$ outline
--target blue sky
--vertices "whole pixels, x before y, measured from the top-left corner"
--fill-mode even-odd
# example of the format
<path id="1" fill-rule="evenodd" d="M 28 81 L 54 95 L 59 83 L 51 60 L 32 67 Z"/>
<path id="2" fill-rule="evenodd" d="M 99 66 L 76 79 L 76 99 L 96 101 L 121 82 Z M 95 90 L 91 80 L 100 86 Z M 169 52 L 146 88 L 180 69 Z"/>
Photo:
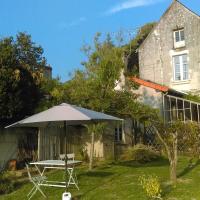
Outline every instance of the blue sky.
<path id="1" fill-rule="evenodd" d="M 140 26 L 148 22 L 157 21 L 173 0 L 72 0 L 1 0 L 0 13 L 0 37 L 13 36 L 17 34 L 17 32 L 26 32 L 32 35 L 33 41 L 41 45 L 44 49 L 44 54 L 48 62 L 53 67 L 53 77 L 60 76 L 62 81 L 69 80 L 69 73 L 73 73 L 74 69 L 81 68 L 81 61 L 86 59 L 82 52 L 80 50 L 83 44 L 92 44 L 93 38 L 96 32 L 100 32 L 104 34 L 108 32 L 112 34 L 116 33 L 120 30 L 131 31 Z M 200 5 L 199 0 L 180 0 L 192 10 L 200 14 Z"/>

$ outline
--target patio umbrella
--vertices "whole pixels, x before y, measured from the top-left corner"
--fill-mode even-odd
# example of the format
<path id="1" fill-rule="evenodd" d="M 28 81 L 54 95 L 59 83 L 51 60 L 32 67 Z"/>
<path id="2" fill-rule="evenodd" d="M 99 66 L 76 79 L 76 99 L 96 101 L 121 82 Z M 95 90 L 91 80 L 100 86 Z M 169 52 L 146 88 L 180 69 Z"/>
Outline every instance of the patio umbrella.
<path id="1" fill-rule="evenodd" d="M 54 126 L 71 125 L 82 124 L 90 122 L 114 121 L 121 121 L 122 119 L 109 115 L 80 107 L 73 105 L 72 105 L 64 103 L 61 104 L 53 107 L 49 109 L 39 113 L 26 118 L 22 120 L 8 126 L 5 128 L 14 127 L 45 127 Z"/>
<path id="2" fill-rule="evenodd" d="M 110 121 L 122 121 L 122 119 L 109 115 L 80 107 L 74 105 L 66 104 L 68 103 L 63 103 L 61 104 L 53 107 L 49 109 L 39 113 L 26 118 L 22 120 L 8 126 L 5 128 L 18 127 L 40 127 L 59 126 L 63 126 L 64 128 L 65 135 L 67 136 L 67 126 L 70 125 L 75 125 L 89 123 L 94 123 Z M 66 154 L 67 152 L 67 147 L 65 144 L 66 148 Z M 67 162 L 67 155 L 66 157 L 66 164 Z"/>

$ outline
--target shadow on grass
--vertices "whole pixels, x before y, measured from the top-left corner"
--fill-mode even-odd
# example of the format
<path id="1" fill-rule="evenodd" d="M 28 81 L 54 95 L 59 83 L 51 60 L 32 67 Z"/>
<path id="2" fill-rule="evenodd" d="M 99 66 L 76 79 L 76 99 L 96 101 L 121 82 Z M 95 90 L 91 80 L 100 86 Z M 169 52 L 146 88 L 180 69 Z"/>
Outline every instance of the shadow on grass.
<path id="1" fill-rule="evenodd" d="M 28 180 L 25 180 L 21 181 L 20 182 L 18 181 L 14 182 L 14 189 L 16 189 L 14 190 L 19 189 L 24 185 L 30 182 L 26 181 Z"/>
<path id="2" fill-rule="evenodd" d="M 200 165 L 200 160 L 198 160 L 193 164 L 189 163 L 189 165 L 185 168 L 184 169 L 180 174 L 179 173 L 177 177 L 179 178 L 189 173 L 190 172 L 199 165 Z"/>
<path id="3" fill-rule="evenodd" d="M 135 161 L 131 160 L 133 161 L 126 161 L 112 163 L 114 164 L 112 165 L 130 167 L 136 168 L 143 167 L 156 167 L 165 166 L 169 165 L 169 161 L 166 159 L 162 158 L 162 159 L 157 160 L 144 163 L 142 163 Z"/>
<path id="4" fill-rule="evenodd" d="M 78 195 L 77 195 L 73 197 L 72 196 L 72 200 L 79 200 L 84 196 L 80 194 Z"/>
<path id="5" fill-rule="evenodd" d="M 173 189 L 173 185 L 172 184 L 168 184 L 164 186 L 161 187 L 163 188 L 162 191 L 162 197 L 166 197 L 167 196 L 171 193 Z"/>
<path id="6" fill-rule="evenodd" d="M 90 185 L 92 186 L 89 188 L 81 194 L 78 194 L 80 195 L 74 197 L 74 200 L 85 199 L 86 195 L 92 191 L 93 191 L 100 187 L 106 185 L 104 184 L 108 184 L 108 182 L 112 182 L 113 180 L 123 174 L 120 173 L 116 174 L 117 173 L 102 171 L 87 171 L 89 172 L 85 172 L 78 175 L 79 176 L 77 177 L 82 176 L 82 178 L 93 177 L 97 177 L 101 178 L 98 182 L 97 184 Z M 102 178 L 104 178 L 107 177 L 106 181 Z"/>
<path id="7" fill-rule="evenodd" d="M 86 172 L 78 174 L 79 177 L 83 176 L 94 177 L 103 177 L 101 178 L 106 177 L 113 175 L 114 173 L 111 172 L 99 171 L 90 171 Z"/>

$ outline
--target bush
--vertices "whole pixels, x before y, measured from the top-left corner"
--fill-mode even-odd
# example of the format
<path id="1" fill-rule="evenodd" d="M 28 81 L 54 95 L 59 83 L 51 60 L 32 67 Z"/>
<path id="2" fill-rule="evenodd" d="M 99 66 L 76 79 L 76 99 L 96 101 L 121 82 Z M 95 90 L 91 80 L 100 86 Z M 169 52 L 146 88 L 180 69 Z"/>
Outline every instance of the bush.
<path id="1" fill-rule="evenodd" d="M 89 157 L 87 152 L 87 148 L 84 146 L 82 146 L 79 151 L 80 152 L 81 160 L 85 162 L 88 162 L 89 161 Z"/>
<path id="2" fill-rule="evenodd" d="M 5 175 L 1 174 L 0 175 L 0 194 L 6 194 L 12 192 L 14 189 L 14 185 L 12 181 L 11 183 L 11 180 L 3 176 Z"/>
<path id="3" fill-rule="evenodd" d="M 144 176 L 144 175 L 139 177 L 139 181 L 145 191 L 147 195 L 150 199 L 162 199 L 161 196 L 161 191 L 162 193 L 160 183 L 157 177 L 158 176 Z"/>
<path id="4" fill-rule="evenodd" d="M 122 159 L 127 160 L 132 160 L 140 162 L 140 163 L 144 163 L 156 160 L 161 157 L 160 156 L 159 153 L 154 150 L 154 149 L 149 146 L 147 146 L 140 144 L 138 144 L 133 147 L 128 148 L 124 153 L 122 156 Z"/>

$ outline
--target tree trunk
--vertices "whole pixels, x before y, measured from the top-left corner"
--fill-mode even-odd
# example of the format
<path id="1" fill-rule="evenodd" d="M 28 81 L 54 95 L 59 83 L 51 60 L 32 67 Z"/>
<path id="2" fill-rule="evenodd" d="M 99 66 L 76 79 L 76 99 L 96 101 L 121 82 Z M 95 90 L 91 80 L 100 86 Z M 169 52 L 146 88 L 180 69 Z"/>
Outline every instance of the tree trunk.
<path id="1" fill-rule="evenodd" d="M 91 143 L 90 156 L 89 169 L 90 170 L 92 170 L 93 165 L 93 161 L 94 147 L 94 132 L 92 132 L 91 137 Z"/>
<path id="2" fill-rule="evenodd" d="M 178 153 L 177 155 L 178 149 L 177 151 L 178 147 L 178 134 L 177 132 L 173 133 L 171 133 L 173 137 L 173 141 L 172 146 L 169 146 L 162 137 L 160 133 L 157 130 L 156 133 L 161 142 L 163 143 L 167 153 L 168 158 L 170 165 L 170 179 L 174 185 L 175 183 L 176 185 L 177 179 L 177 169 Z M 165 133 L 166 135 L 166 132 Z"/>
<path id="3" fill-rule="evenodd" d="M 177 170 L 176 172 L 177 165 L 175 160 L 171 161 L 170 162 L 170 179 L 174 185 L 175 183 L 176 185 L 177 179 Z"/>
<path id="4" fill-rule="evenodd" d="M 177 179 L 177 159 L 178 161 L 177 157 L 178 159 L 177 153 L 178 149 L 177 151 L 178 145 L 178 137 L 177 139 L 178 135 L 176 131 L 173 136 L 173 145 L 172 154 L 170 162 L 170 179 L 174 185 L 175 183 L 176 185 Z"/>

